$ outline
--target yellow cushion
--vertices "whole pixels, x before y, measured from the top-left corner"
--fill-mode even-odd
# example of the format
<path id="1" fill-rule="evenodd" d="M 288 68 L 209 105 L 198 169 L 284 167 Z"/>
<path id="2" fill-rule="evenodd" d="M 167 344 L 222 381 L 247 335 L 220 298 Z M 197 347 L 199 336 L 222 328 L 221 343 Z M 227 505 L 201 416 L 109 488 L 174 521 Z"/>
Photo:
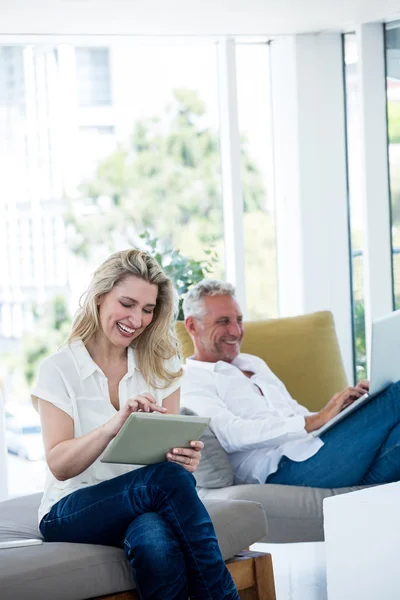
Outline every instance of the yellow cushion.
<path id="1" fill-rule="evenodd" d="M 338 343 L 332 313 L 324 311 L 301 316 L 261 321 L 245 322 L 245 336 L 241 348 L 242 352 L 256 355 L 264 359 L 273 372 L 283 381 L 293 398 L 313 411 L 319 410 L 337 392 L 348 386 Z M 176 328 L 182 347 L 184 360 L 194 352 L 192 341 L 182 322 L 178 322 Z"/>

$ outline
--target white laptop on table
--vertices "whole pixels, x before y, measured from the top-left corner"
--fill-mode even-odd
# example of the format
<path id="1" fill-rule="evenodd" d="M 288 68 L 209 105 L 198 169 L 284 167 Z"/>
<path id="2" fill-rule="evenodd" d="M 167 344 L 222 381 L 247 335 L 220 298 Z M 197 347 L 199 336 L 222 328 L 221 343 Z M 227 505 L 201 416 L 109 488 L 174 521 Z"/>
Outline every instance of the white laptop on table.
<path id="1" fill-rule="evenodd" d="M 400 380 L 400 310 L 397 310 L 384 317 L 376 320 L 372 323 L 371 344 L 370 381 L 369 392 L 364 394 L 318 430 L 313 431 L 312 435 L 316 437 L 327 431 L 362 406 L 381 392 L 391 384 Z"/>

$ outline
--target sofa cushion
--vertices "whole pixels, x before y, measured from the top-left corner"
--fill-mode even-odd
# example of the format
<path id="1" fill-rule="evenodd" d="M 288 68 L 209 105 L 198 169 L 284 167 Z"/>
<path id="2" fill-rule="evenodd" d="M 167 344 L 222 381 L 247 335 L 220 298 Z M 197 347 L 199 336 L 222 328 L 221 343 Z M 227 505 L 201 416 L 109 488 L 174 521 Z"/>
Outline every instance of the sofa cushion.
<path id="1" fill-rule="evenodd" d="M 121 549 L 113 547 L 85 544 L 59 543 L 44 543 L 43 545 L 0 550 L 0 580 L 1 600 L 55 600 L 82 600 L 133 589 L 135 586 L 129 566 Z M 223 556 L 226 560 L 265 535 L 267 530 L 265 514 L 260 504 L 243 501 L 232 501 L 211 499 L 204 502 L 213 521 Z M 41 537 L 36 524 L 41 493 L 0 502 L 0 540 L 36 538 Z"/>
<path id="2" fill-rule="evenodd" d="M 212 490 L 200 489 L 199 494 L 206 504 L 212 497 L 221 500 L 239 499 L 261 503 L 266 513 L 268 524 L 268 536 L 261 541 L 280 543 L 293 542 L 323 541 L 324 537 L 323 522 L 323 499 L 329 497 L 358 490 L 361 487 L 352 487 L 336 489 L 321 489 L 299 486 L 289 486 L 270 484 L 247 484 Z"/>
<path id="3" fill-rule="evenodd" d="M 44 543 L 40 546 L 35 546 L 0 550 L 0 587 L 2 600 L 45 600 L 49 599 L 66 600 L 81 600 L 128 590 L 135 587 L 129 566 L 121 549 L 107 546 L 95 546 L 87 544 L 53 543 Z"/>
<path id="4" fill-rule="evenodd" d="M 227 487 L 232 485 L 234 480 L 233 471 L 227 455 L 214 434 L 208 426 L 200 439 L 204 444 L 204 448 L 202 452 L 202 457 L 199 465 L 194 474 L 196 481 L 198 487 L 217 488 Z M 196 413 L 190 409 L 183 407 L 180 412 L 185 415 L 196 415 Z"/>
<path id="5" fill-rule="evenodd" d="M 37 523 L 38 519 L 38 509 L 42 494 L 37 493 L 27 496 L 17 497 L 6 501 L 0 502 L 0 542 L 12 539 L 21 539 L 38 538 L 42 539 Z"/>
<path id="6" fill-rule="evenodd" d="M 347 382 L 336 334 L 333 316 L 328 310 L 300 316 L 244 323 L 245 335 L 240 351 L 261 357 L 278 377 L 283 381 L 292 397 L 312 411 L 318 411 L 337 392 L 346 388 Z M 182 354 L 185 359 L 193 354 L 193 343 L 182 322 L 178 322 L 175 327 L 182 346 Z"/>

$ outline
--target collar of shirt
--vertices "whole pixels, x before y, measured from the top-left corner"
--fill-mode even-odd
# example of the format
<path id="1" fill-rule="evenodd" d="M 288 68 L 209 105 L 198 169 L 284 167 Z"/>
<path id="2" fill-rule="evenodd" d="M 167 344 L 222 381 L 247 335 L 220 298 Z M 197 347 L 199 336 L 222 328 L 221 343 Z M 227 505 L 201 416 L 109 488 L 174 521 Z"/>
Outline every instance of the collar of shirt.
<path id="1" fill-rule="evenodd" d="M 186 361 L 186 366 L 204 368 L 214 372 L 232 372 L 232 370 L 236 370 L 251 371 L 255 373 L 260 372 L 264 363 L 262 360 L 255 356 L 241 353 L 230 363 L 225 361 L 209 362 L 199 361 L 189 357 Z"/>
<path id="2" fill-rule="evenodd" d="M 82 381 L 91 375 L 97 370 L 104 376 L 104 373 L 91 357 L 82 340 L 75 340 L 70 343 L 71 351 L 75 360 L 77 367 L 81 377 Z M 132 376 L 135 369 L 139 370 L 136 364 L 133 348 L 129 346 L 127 350 L 128 368 L 127 372 L 123 379 Z"/>

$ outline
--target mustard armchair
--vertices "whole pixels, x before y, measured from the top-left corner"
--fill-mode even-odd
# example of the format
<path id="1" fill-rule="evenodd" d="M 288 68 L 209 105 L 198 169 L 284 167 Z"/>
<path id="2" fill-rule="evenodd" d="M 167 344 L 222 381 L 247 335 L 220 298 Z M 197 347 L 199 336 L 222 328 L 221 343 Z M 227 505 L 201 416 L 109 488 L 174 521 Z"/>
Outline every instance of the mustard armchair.
<path id="1" fill-rule="evenodd" d="M 336 392 L 345 389 L 348 385 L 335 329 L 333 315 L 326 310 L 301 316 L 246 322 L 244 340 L 241 348 L 242 352 L 261 357 L 278 377 L 283 381 L 292 397 L 311 411 L 319 411 Z M 176 329 L 182 348 L 182 358 L 185 359 L 193 354 L 193 344 L 183 322 L 177 322 Z"/>

